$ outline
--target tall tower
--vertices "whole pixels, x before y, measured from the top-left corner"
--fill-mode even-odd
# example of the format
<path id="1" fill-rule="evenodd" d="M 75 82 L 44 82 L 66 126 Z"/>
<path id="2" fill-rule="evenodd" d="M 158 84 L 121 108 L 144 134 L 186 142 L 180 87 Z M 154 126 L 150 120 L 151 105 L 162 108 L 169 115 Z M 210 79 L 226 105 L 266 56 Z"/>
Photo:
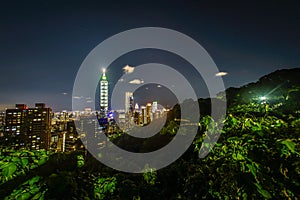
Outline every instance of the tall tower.
<path id="1" fill-rule="evenodd" d="M 133 99 L 133 92 L 125 92 L 125 112 L 127 113 L 131 112 L 132 115 L 134 108 L 133 102 L 134 104 Z"/>
<path id="2" fill-rule="evenodd" d="M 100 79 L 100 108 L 102 112 L 103 110 L 106 114 L 108 110 L 108 83 L 107 78 L 105 73 L 106 71 L 104 68 L 103 71 L 102 75 Z"/>

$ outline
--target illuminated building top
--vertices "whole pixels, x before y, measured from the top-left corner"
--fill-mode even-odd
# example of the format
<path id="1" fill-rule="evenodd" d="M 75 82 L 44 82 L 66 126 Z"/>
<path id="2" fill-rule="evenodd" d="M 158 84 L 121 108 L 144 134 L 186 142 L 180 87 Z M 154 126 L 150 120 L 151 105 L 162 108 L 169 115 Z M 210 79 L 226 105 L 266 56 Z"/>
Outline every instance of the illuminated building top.
<path id="1" fill-rule="evenodd" d="M 108 110 L 108 83 L 106 73 L 105 75 L 106 70 L 104 69 L 103 69 L 101 78 L 100 79 L 100 108 L 101 110 L 106 111 Z"/>

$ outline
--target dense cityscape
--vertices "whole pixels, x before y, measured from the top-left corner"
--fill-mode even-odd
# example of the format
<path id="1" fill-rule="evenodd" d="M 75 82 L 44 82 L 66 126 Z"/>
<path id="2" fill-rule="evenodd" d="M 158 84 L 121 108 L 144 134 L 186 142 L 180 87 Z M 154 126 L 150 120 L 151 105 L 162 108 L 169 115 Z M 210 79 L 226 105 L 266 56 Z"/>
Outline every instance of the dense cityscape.
<path id="1" fill-rule="evenodd" d="M 52 108 L 46 107 L 45 103 L 36 103 L 34 108 L 28 108 L 27 104 L 5 105 L 1 105 L 1 126 L 0 139 L 6 147 L 11 147 L 16 150 L 23 149 L 38 150 L 42 149 L 49 150 L 53 150 L 57 152 L 74 151 L 77 149 L 83 149 L 84 147 L 79 138 L 87 134 L 92 135 L 96 138 L 100 134 L 104 134 L 108 135 L 115 134 L 119 134 L 127 131 L 135 126 L 145 126 L 154 120 L 166 115 L 167 110 L 162 107 L 158 109 L 158 102 L 154 102 L 139 106 L 137 102 L 134 102 L 133 92 L 126 91 L 125 94 L 124 110 L 109 110 L 108 83 L 108 79 L 104 69 L 99 81 L 100 87 L 100 106 L 101 110 L 92 112 L 91 108 L 87 108 L 83 111 L 69 111 L 53 112 Z M 77 121 L 80 127 L 74 126 Z"/>

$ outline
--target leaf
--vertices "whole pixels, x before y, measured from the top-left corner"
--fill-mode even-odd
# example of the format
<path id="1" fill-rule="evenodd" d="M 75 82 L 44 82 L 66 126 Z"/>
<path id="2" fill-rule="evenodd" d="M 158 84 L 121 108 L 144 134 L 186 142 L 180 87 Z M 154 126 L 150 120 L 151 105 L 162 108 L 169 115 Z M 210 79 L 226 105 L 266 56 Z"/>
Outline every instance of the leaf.
<path id="1" fill-rule="evenodd" d="M 38 166 L 34 164 L 33 163 L 30 167 L 31 170 L 37 167 L 38 167 Z"/>
<path id="2" fill-rule="evenodd" d="M 41 198 L 42 193 L 40 192 L 36 194 L 34 195 L 36 196 L 32 196 L 34 197 L 30 200 L 40 200 Z"/>
<path id="3" fill-rule="evenodd" d="M 35 183 L 39 181 L 40 177 L 38 176 L 37 176 L 33 177 L 33 178 L 29 180 L 29 185 L 33 185 Z"/>
<path id="4" fill-rule="evenodd" d="M 28 158 L 23 158 L 21 160 L 22 162 L 22 166 L 23 168 L 27 166 L 28 162 Z"/>
<path id="5" fill-rule="evenodd" d="M 296 144 L 289 139 L 287 139 L 281 142 L 281 143 L 287 146 L 288 149 L 293 153 L 297 152 L 295 150 L 295 146 Z"/>
<path id="6" fill-rule="evenodd" d="M 263 135 L 262 128 L 261 124 L 257 123 L 255 123 L 251 126 L 253 127 L 251 128 L 253 132 L 255 132 L 260 136 L 262 137 Z"/>
<path id="7" fill-rule="evenodd" d="M 14 162 L 18 164 L 21 164 L 21 159 L 17 157 L 13 157 L 12 160 Z"/>
<path id="8" fill-rule="evenodd" d="M 29 155 L 30 156 L 34 157 L 35 156 L 34 152 L 30 151 L 27 151 L 27 152 Z"/>
<path id="9" fill-rule="evenodd" d="M 246 165 L 254 177 L 256 177 L 256 170 L 254 166 L 250 164 L 246 164 Z"/>
<path id="10" fill-rule="evenodd" d="M 9 164 L 9 162 L 2 162 L 1 160 L 0 165 L 0 169 L 6 168 Z"/>
<path id="11" fill-rule="evenodd" d="M 30 189 L 30 193 L 33 195 L 39 192 L 40 190 L 40 188 L 36 186 L 35 187 Z"/>
<path id="12" fill-rule="evenodd" d="M 244 156 L 242 154 L 238 153 L 237 155 L 237 159 L 240 160 L 244 160 Z"/>
<path id="13" fill-rule="evenodd" d="M 257 191 L 264 197 L 267 199 L 271 199 L 272 197 L 270 193 L 266 190 L 265 191 L 259 183 L 255 183 L 256 187 L 257 187 Z"/>
<path id="14" fill-rule="evenodd" d="M 233 127 L 234 126 L 238 124 L 238 120 L 237 119 L 233 117 L 232 120 Z"/>
<path id="15" fill-rule="evenodd" d="M 2 169 L 4 170 L 2 171 L 4 176 L 7 177 L 7 178 L 12 176 L 17 169 L 17 166 L 13 163 L 9 163 L 6 168 Z"/>
<path id="16" fill-rule="evenodd" d="M 25 200 L 30 199 L 31 195 L 29 192 L 25 192 L 27 193 L 24 193 L 18 196 L 17 199 L 18 200 Z"/>
<path id="17" fill-rule="evenodd" d="M 271 199 L 272 198 L 271 194 L 267 191 L 263 189 L 257 189 L 258 192 L 264 197 L 268 199 Z"/>
<path id="18" fill-rule="evenodd" d="M 42 156 L 40 160 L 38 160 L 38 165 L 43 165 L 45 162 L 46 164 L 46 162 L 48 158 L 47 156 L 43 156 L 43 158 Z"/>

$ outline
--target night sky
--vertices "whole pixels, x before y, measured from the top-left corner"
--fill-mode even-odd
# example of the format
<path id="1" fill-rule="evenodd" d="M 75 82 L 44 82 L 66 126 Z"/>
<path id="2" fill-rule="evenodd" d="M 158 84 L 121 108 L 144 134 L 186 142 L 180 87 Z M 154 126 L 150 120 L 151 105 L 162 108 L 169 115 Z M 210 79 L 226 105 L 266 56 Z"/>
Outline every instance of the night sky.
<path id="1" fill-rule="evenodd" d="M 191 37 L 201 44 L 209 53 L 220 70 L 228 72 L 224 79 L 225 87 L 237 87 L 257 80 L 262 76 L 279 69 L 300 67 L 300 17 L 299 13 L 300 7 L 295 1 L 285 2 L 281 4 L 267 3 L 244 3 L 214 3 L 186 1 L 182 2 L 174 1 L 159 2 L 153 1 L 132 1 L 128 3 L 104 3 L 96 1 L 40 1 L 2 1 L 0 7 L 0 65 L 1 69 L 0 88 L 0 104 L 26 103 L 32 105 L 36 102 L 44 102 L 55 110 L 71 110 L 72 92 L 73 85 L 77 71 L 84 59 L 93 48 L 110 36 L 129 29 L 149 26 L 170 28 L 181 32 Z M 157 52 L 149 52 L 137 58 L 129 55 L 117 60 L 114 64 L 119 66 L 120 70 L 127 64 L 134 66 L 149 60 L 156 60 L 160 62 L 177 65 L 169 55 L 163 56 Z M 108 71 L 108 75 L 113 83 L 122 75 L 118 72 Z M 187 77 L 189 72 L 186 67 Z"/>

